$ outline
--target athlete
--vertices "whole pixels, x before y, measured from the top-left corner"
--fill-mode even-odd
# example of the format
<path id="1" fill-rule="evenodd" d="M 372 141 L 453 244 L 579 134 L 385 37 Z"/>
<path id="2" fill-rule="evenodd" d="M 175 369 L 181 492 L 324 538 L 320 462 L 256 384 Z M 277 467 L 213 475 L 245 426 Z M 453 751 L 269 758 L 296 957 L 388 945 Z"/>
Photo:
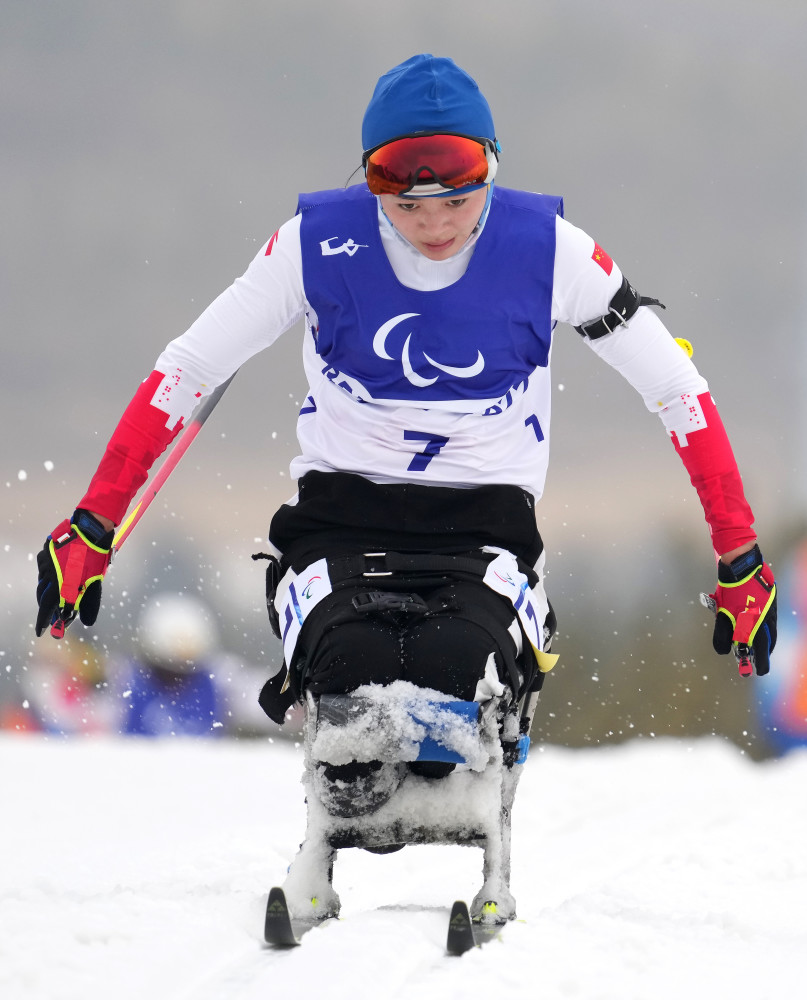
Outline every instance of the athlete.
<path id="1" fill-rule="evenodd" d="M 639 295 L 601 245 L 564 218 L 561 198 L 509 189 L 494 183 L 501 153 L 488 103 L 471 77 L 448 59 L 421 53 L 382 75 L 362 119 L 364 183 L 300 196 L 298 213 L 271 236 L 246 270 L 181 336 L 167 346 L 129 404 L 74 515 L 54 529 L 39 555 L 37 634 L 60 636 L 77 614 L 86 626 L 96 621 L 114 533 L 150 468 L 188 420 L 198 401 L 304 317 L 303 363 L 310 384 L 297 423 L 300 452 L 290 466 L 298 494 L 275 513 L 270 526 L 269 609 L 285 655 L 285 668 L 261 693 L 263 708 L 278 721 L 302 692 L 337 693 L 400 679 L 468 700 L 509 685 L 514 691 L 537 690 L 552 660 L 548 651 L 555 622 L 543 585 L 543 549 L 534 509 L 542 494 L 550 447 L 550 354 L 556 323 L 571 324 L 585 345 L 622 374 L 660 418 L 700 497 L 717 561 L 714 648 L 722 655 L 734 650 L 745 672 L 767 673 L 776 637 L 776 591 L 773 574 L 760 553 L 735 459 L 707 383 L 652 309 L 660 303 Z"/>

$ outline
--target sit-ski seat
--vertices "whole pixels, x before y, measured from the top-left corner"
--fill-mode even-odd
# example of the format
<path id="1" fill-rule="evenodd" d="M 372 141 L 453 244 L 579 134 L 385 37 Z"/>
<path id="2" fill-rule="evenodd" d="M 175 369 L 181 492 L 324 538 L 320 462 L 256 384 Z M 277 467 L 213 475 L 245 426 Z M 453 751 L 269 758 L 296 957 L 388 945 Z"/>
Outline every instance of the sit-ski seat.
<path id="1" fill-rule="evenodd" d="M 407 844 L 438 844 L 482 847 L 483 853 L 483 884 L 470 906 L 473 919 L 500 923 L 515 917 L 515 901 L 509 889 L 511 813 L 516 788 L 529 745 L 528 718 L 506 697 L 491 698 L 482 703 L 462 701 L 400 681 L 388 686 L 370 685 L 350 695 L 307 696 L 304 738 L 307 825 L 305 838 L 283 885 L 291 910 L 296 917 L 324 917 L 338 914 L 340 902 L 331 882 L 336 851 L 353 846 L 383 854 Z M 332 776 L 351 763 L 373 765 L 357 788 Z M 424 761 L 455 765 L 455 769 L 441 778 L 425 777 Z"/>

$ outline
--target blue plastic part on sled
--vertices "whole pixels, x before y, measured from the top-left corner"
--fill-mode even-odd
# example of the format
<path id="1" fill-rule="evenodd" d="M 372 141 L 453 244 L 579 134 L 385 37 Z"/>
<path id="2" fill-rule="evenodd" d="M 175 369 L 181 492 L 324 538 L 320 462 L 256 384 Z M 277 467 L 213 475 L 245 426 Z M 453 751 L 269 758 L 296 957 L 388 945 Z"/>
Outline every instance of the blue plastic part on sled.
<path id="1" fill-rule="evenodd" d="M 444 746 L 428 736 L 422 740 L 416 760 L 421 761 L 438 762 L 457 763 L 461 764 L 466 762 L 465 758 L 459 753 Z"/>
<path id="2" fill-rule="evenodd" d="M 427 729 L 427 733 L 420 745 L 417 761 L 443 762 L 460 764 L 467 763 L 465 759 L 458 751 L 448 748 L 439 741 L 439 728 L 437 738 L 431 734 L 435 729 L 435 724 L 427 722 L 418 717 L 414 711 L 409 711 L 413 720 Z M 448 702 L 428 702 L 430 709 L 436 709 L 441 713 L 450 713 L 457 716 L 466 721 L 469 726 L 477 726 L 481 707 L 476 701 L 452 701 Z"/>
<path id="3" fill-rule="evenodd" d="M 442 762 L 459 764 L 470 763 L 456 747 L 456 741 L 459 736 L 459 747 L 467 747 L 474 742 L 473 734 L 479 739 L 479 724 L 482 707 L 475 701 L 404 700 L 397 703 L 424 732 L 424 736 L 417 745 L 418 753 L 416 761 Z M 349 726 L 352 720 L 367 712 L 377 711 L 379 703 L 361 695 L 336 695 L 322 694 L 319 699 L 319 720 L 334 726 Z M 404 749 L 409 752 L 413 749 L 411 737 L 403 732 L 395 733 L 396 725 L 390 718 L 393 747 L 396 738 L 401 738 L 406 745 Z M 385 725 L 383 712 L 379 717 L 378 725 Z M 384 759 L 412 759 L 408 755 L 404 757 L 389 757 Z M 453 742 L 455 747 L 445 746 Z"/>
<path id="4" fill-rule="evenodd" d="M 518 764 L 523 764 L 526 762 L 529 751 L 530 743 L 530 739 L 529 735 L 524 734 L 520 736 L 517 745 L 517 753 L 515 763 Z"/>

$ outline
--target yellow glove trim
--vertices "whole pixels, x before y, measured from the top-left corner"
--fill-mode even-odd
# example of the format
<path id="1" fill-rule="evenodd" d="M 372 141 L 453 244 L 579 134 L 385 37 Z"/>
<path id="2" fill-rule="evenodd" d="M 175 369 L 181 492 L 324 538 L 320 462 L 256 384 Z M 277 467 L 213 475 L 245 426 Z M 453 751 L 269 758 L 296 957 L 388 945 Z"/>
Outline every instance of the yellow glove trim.
<path id="1" fill-rule="evenodd" d="M 105 555 L 109 553 L 110 549 L 106 548 L 100 547 L 93 543 L 76 525 L 72 525 L 72 530 L 75 531 L 76 535 L 81 538 L 88 548 L 100 554 Z"/>

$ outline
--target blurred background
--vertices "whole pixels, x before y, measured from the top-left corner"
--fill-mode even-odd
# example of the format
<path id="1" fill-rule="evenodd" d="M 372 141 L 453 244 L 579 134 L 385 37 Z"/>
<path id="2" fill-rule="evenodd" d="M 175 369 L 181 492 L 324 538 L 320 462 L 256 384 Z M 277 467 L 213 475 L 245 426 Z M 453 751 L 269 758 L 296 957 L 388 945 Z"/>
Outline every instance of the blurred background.
<path id="1" fill-rule="evenodd" d="M 126 669 L 147 659 L 139 621 L 150 605 L 182 597 L 209 625 L 201 672 L 225 689 L 226 700 L 203 704 L 208 732 L 239 736 L 278 735 L 247 706 L 280 660 L 263 608 L 263 569 L 249 557 L 261 549 L 271 514 L 295 489 L 288 475 L 296 413 L 304 393 L 298 328 L 244 369 L 110 571 L 97 628 L 74 627 L 62 645 L 33 638 L 35 554 L 54 525 L 73 510 L 126 403 L 159 354 L 247 264 L 266 238 L 294 212 L 298 191 L 342 186 L 360 164 L 360 120 L 378 75 L 418 51 L 451 56 L 476 78 L 491 104 L 502 149 L 501 184 L 564 195 L 567 217 L 601 243 L 643 293 L 661 298 L 672 333 L 689 339 L 729 429 L 766 556 L 780 578 L 782 640 L 770 678 L 741 681 L 732 662 L 711 653 L 711 624 L 697 594 L 714 589 L 714 565 L 701 508 L 660 422 L 626 383 L 593 356 L 570 327 L 558 327 L 554 357 L 554 458 L 538 516 L 548 553 L 548 588 L 559 617 L 559 664 L 545 686 L 534 737 L 571 746 L 716 732 L 759 760 L 805 738 L 804 644 L 805 433 L 804 261 L 807 250 L 807 144 L 804 118 L 806 7 L 801 0 L 612 0 L 409 1 L 403 8 L 354 0 L 271 3 L 259 0 L 5 0 L 0 11 L 2 434 L 0 546 L 0 701 L 5 728 L 76 732 L 125 729 Z M 183 731 L 170 710 L 158 725 Z"/>

